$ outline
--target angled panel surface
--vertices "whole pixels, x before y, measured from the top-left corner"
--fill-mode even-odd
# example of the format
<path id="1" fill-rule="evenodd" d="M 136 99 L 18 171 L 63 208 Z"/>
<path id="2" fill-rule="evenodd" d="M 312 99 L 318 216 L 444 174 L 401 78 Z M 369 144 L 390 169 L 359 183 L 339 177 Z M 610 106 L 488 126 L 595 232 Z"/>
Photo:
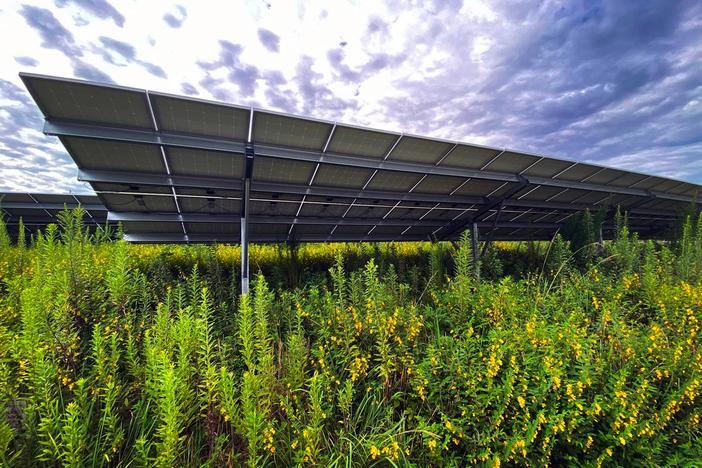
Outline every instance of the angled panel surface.
<path id="1" fill-rule="evenodd" d="M 136 221 L 122 222 L 124 232 L 130 234 L 153 233 L 165 233 L 182 234 L 183 232 L 181 224 L 176 222 L 168 223 L 160 223 Z"/>
<path id="2" fill-rule="evenodd" d="M 226 235 L 238 238 L 240 234 L 240 224 L 237 222 L 215 223 L 204 223 L 191 222 L 185 223 L 185 227 L 188 234 L 212 234 L 213 236 Z"/>
<path id="3" fill-rule="evenodd" d="M 559 160 L 548 158 L 543 158 L 525 170 L 524 169 L 523 175 L 527 177 L 531 176 L 546 177 L 554 177 L 562 173 L 564 174 L 575 167 L 573 162 Z"/>
<path id="4" fill-rule="evenodd" d="M 333 125 L 329 123 L 255 110 L 253 120 L 253 142 L 259 143 L 322 151 L 330 133 Z"/>
<path id="5" fill-rule="evenodd" d="M 117 212 L 124 211 L 155 212 L 177 212 L 173 196 L 137 195 L 103 193 L 100 195 L 108 210 Z"/>
<path id="6" fill-rule="evenodd" d="M 244 158 L 240 154 L 200 150 L 195 150 L 171 147 L 166 149 L 167 158 L 172 175 L 180 175 L 210 177 L 235 178 L 241 178 L 243 174 Z"/>
<path id="7" fill-rule="evenodd" d="M 539 160 L 539 157 L 510 151 L 505 151 L 485 166 L 485 170 L 510 173 L 519 173 L 528 168 Z"/>
<path id="8" fill-rule="evenodd" d="M 415 162 L 430 164 L 435 164 L 455 145 L 447 142 L 416 137 L 404 136 L 393 150 L 388 159 L 393 160 Z"/>
<path id="9" fill-rule="evenodd" d="M 198 135 L 202 135 L 239 140 L 245 140 L 248 136 L 248 131 L 250 116 L 250 109 L 224 104 L 177 97 L 154 93 L 149 93 L 158 125 L 161 130 Z"/>
<path id="10" fill-rule="evenodd" d="M 372 170 L 363 168 L 348 167 L 326 164 L 320 164 L 313 181 L 312 185 L 317 186 L 337 187 L 361 189 L 373 172 Z"/>
<path id="11" fill-rule="evenodd" d="M 106 85 L 96 85 L 78 81 L 28 75 L 21 76 L 45 116 L 49 119 L 61 119 L 82 122 L 124 126 L 136 128 L 153 129 L 152 123 L 145 92 L 137 90 Z"/>
<path id="12" fill-rule="evenodd" d="M 80 168 L 120 171 L 135 171 L 147 173 L 166 173 L 162 155 L 157 146 L 141 144 L 107 141 L 86 138 L 62 137 L 63 142 L 71 155 Z"/>
<path id="13" fill-rule="evenodd" d="M 236 215 L 240 214 L 241 206 L 241 200 L 214 198 L 188 197 L 182 196 L 178 198 L 180 208 L 183 213 L 207 213 L 215 215 L 218 214 L 231 214 Z"/>
<path id="14" fill-rule="evenodd" d="M 510 184 L 498 181 L 492 181 L 481 179 L 471 179 L 457 189 L 454 195 L 473 196 L 487 196 L 499 192 L 504 186 L 505 190 Z"/>
<path id="15" fill-rule="evenodd" d="M 407 192 L 419 182 L 423 177 L 419 174 L 407 173 L 403 172 L 379 170 L 368 185 L 367 189 L 372 190 L 395 191 Z"/>
<path id="16" fill-rule="evenodd" d="M 315 163 L 287 160 L 283 160 L 265 157 L 256 157 L 253 166 L 253 184 L 259 181 L 272 182 L 276 182 L 292 184 L 307 184 L 311 177 L 315 168 Z"/>
<path id="17" fill-rule="evenodd" d="M 479 169 L 486 165 L 495 157 L 501 153 L 501 150 L 464 144 L 460 144 L 442 161 L 441 166 L 450 166 L 468 169 Z"/>
<path id="18" fill-rule="evenodd" d="M 328 148 L 328 152 L 345 154 L 375 158 L 383 158 L 389 151 L 400 135 L 352 127 L 337 125 Z"/>
<path id="19" fill-rule="evenodd" d="M 439 176 L 433 175 L 425 178 L 413 191 L 417 193 L 424 193 L 443 194 L 447 195 L 460 186 L 465 180 L 465 179 L 459 177 L 445 176 Z"/>
<path id="20" fill-rule="evenodd" d="M 129 184 L 98 182 L 94 182 L 90 184 L 97 193 L 104 192 L 120 192 L 139 193 L 168 194 L 172 194 L 171 190 L 167 187 L 151 185 Z"/>

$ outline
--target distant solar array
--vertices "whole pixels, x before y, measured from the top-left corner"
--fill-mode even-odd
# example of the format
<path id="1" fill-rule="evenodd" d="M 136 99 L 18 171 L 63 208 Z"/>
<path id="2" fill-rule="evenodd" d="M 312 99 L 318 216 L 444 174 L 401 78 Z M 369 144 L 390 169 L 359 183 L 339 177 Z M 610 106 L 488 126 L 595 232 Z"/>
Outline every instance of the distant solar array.
<path id="1" fill-rule="evenodd" d="M 688 207 L 700 187 L 690 183 L 594 165 L 507 150 L 371 129 L 136 89 L 43 76 L 24 74 L 20 75 L 46 119 L 44 133 L 58 136 L 80 169 L 79 179 L 89 182 L 108 211 L 108 220 L 122 223 L 127 240 L 138 242 L 240 242 L 244 231 L 253 242 L 306 241 L 369 241 L 454 239 L 474 223 L 482 235 L 497 240 L 549 239 L 578 210 L 620 206 L 628 211 L 631 228 L 646 237 L 658 237 Z"/>
<path id="2" fill-rule="evenodd" d="M 107 217 L 107 210 L 97 196 L 81 194 L 74 195 L 66 194 L 14 193 L 0 193 L 0 208 L 3 213 L 3 217 L 11 237 L 16 238 L 19 232 L 20 220 L 22 220 L 27 238 L 39 230 L 44 230 L 48 224 L 58 224 L 58 214 L 65 208 L 71 209 L 81 206 L 85 211 L 84 223 L 92 229 L 102 228 L 106 225 Z"/>

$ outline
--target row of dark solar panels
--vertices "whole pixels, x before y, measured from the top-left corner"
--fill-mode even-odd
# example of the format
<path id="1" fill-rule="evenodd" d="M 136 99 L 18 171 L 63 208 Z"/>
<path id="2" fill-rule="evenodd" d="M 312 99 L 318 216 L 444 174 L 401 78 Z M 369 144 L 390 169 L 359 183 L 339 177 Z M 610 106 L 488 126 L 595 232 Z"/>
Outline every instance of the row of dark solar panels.
<path id="1" fill-rule="evenodd" d="M 630 212 L 631 226 L 645 237 L 659 237 L 690 204 L 699 187 L 691 183 L 501 149 L 400 134 L 139 90 L 36 75 L 21 76 L 46 118 L 45 133 L 58 136 L 80 169 L 80 179 L 89 182 L 108 210 L 111 221 L 121 221 L 130 241 L 179 242 L 239 242 L 242 181 L 247 141 L 252 144 L 254 155 L 251 181 L 250 226 L 251 241 L 326 241 L 453 239 L 474 221 L 494 239 L 547 239 L 577 211 L 621 205 Z"/>
<path id="2" fill-rule="evenodd" d="M 85 210 L 84 225 L 92 231 L 104 228 L 107 222 L 107 210 L 97 196 L 84 194 L 57 194 L 23 193 L 12 192 L 0 193 L 0 209 L 9 234 L 14 240 L 19 235 L 20 219 L 25 230 L 25 236 L 27 240 L 39 230 L 45 231 L 47 224 L 58 224 L 58 214 L 65 209 L 72 209 L 80 206 Z"/>
<path id="3" fill-rule="evenodd" d="M 127 190 L 102 194 L 116 204 L 130 205 L 130 212 L 108 212 L 97 196 L 87 195 L 20 193 L 0 193 L 0 207 L 11 236 L 16 238 L 21 218 L 28 236 L 52 223 L 57 223 L 60 210 L 82 206 L 85 211 L 84 223 L 91 229 L 103 228 L 108 221 L 112 229 L 121 222 L 129 240 L 136 242 L 240 242 L 240 193 L 221 191 L 216 195 L 210 191 L 193 189 L 178 196 L 183 212 L 178 216 L 168 209 L 174 202 L 172 197 L 163 191 L 149 195 L 130 194 Z M 304 209 L 310 212 L 295 213 L 301 198 L 287 195 L 255 192 L 251 195 L 250 234 L 252 242 L 276 242 L 290 240 L 290 228 L 305 241 L 426 240 L 439 238 L 435 232 L 446 228 L 452 222 L 469 220 L 481 207 L 475 206 L 467 208 L 448 205 L 436 208 L 427 203 L 413 202 L 398 205 L 377 200 L 351 205 L 352 200 L 329 197 L 309 197 Z M 496 222 L 497 210 L 491 210 L 478 225 L 482 236 L 497 240 L 549 239 L 569 216 L 578 212 L 541 209 L 512 209 L 508 207 L 502 210 Z M 630 217 L 631 227 L 643 237 L 653 237 L 671 226 L 676 217 L 664 218 L 639 214 Z M 613 225 L 609 221 L 605 226 L 605 237 L 611 236 Z M 381 218 L 374 226 L 367 223 L 369 219 Z M 449 239 L 455 239 L 461 232 L 457 232 Z M 347 217 L 340 218 L 348 210 Z"/>

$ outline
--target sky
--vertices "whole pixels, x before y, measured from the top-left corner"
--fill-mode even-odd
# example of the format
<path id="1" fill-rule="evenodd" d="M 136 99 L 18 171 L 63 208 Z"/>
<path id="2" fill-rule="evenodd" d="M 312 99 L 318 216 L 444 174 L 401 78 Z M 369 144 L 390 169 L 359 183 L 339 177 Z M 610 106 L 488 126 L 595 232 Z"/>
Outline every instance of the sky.
<path id="1" fill-rule="evenodd" d="M 593 162 L 702 184 L 702 1 L 650 0 L 527 1 L 523 0 L 349 1 L 254 1 L 66 0 L 26 1 L 2 0 L 0 14 L 0 191 L 91 193 L 90 187 L 76 180 L 77 169 L 57 138 L 42 135 L 43 118 L 17 76 L 20 71 L 90 80 L 222 101 L 376 128 L 514 149 L 559 158 Z"/>

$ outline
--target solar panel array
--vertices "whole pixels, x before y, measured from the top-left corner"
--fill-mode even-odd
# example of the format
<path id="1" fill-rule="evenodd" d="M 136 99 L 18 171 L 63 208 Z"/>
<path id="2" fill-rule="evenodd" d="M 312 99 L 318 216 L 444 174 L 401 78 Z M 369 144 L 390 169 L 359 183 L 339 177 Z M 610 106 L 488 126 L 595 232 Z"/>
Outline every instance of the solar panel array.
<path id="1" fill-rule="evenodd" d="M 22 220 L 27 238 L 39 230 L 45 231 L 47 224 L 58 224 L 58 214 L 66 208 L 71 209 L 81 206 L 85 211 L 84 221 L 85 225 L 92 229 L 100 229 L 104 227 L 107 221 L 107 210 L 98 197 L 94 195 L 78 194 L 74 195 L 68 194 L 46 194 L 36 193 L 0 192 L 0 208 L 9 233 L 12 238 L 16 238 L 19 233 L 20 219 Z"/>
<path id="2" fill-rule="evenodd" d="M 108 220 L 121 222 L 128 240 L 139 242 L 239 242 L 245 180 L 250 179 L 249 234 L 252 242 L 301 241 L 362 241 L 454 239 L 467 227 L 476 222 L 482 234 L 496 240 L 548 239 L 574 214 L 587 208 L 595 210 L 620 206 L 628 211 L 632 229 L 647 237 L 658 237 L 692 201 L 700 187 L 690 183 L 594 165 L 495 148 L 384 131 L 141 90 L 37 75 L 20 75 L 46 119 L 44 133 L 58 136 L 80 169 L 79 179 L 89 182 L 108 211 Z M 605 236 L 611 228 L 611 219 L 605 225 Z"/>

